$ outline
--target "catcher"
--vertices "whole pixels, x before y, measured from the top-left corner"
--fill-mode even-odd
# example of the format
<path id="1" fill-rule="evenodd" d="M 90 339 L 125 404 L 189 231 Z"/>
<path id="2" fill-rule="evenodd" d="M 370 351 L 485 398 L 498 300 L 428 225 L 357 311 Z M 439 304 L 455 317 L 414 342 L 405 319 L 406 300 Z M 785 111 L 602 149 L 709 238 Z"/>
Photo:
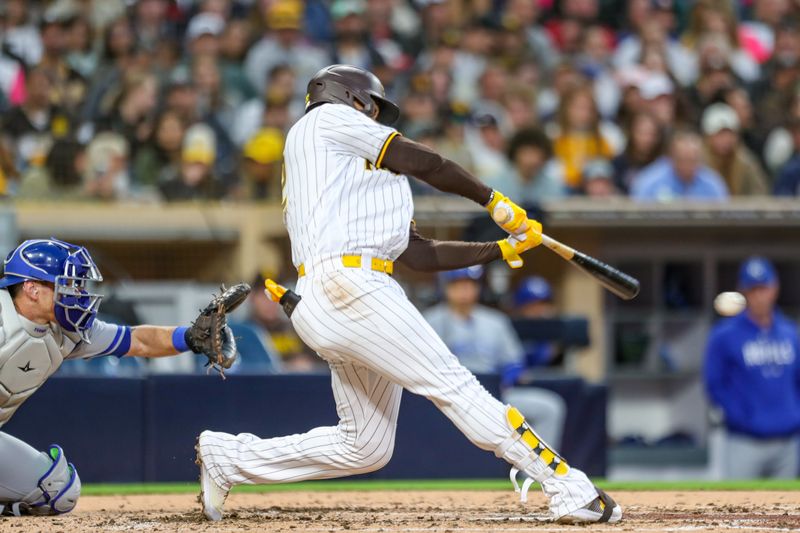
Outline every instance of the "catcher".
<path id="1" fill-rule="evenodd" d="M 117 356 L 162 357 L 189 351 L 206 355 L 209 364 L 222 372 L 233 364 L 237 354 L 234 338 L 226 322 L 226 315 L 247 297 L 251 287 L 245 284 L 237 285 L 216 296 L 190 327 L 122 326 L 106 323 L 95 318 L 103 296 L 94 293 L 92 285 L 102 281 L 102 276 L 87 250 L 83 247 L 52 238 L 25 241 L 7 256 L 0 282 L 0 428 L 10 419 L 21 404 L 37 390 L 60 366 L 64 360 L 113 355 Z M 75 507 L 81 490 L 81 483 L 76 468 L 68 461 L 62 448 L 54 443 L 43 453 L 0 430 L 0 515 L 51 515 L 69 512 Z"/>

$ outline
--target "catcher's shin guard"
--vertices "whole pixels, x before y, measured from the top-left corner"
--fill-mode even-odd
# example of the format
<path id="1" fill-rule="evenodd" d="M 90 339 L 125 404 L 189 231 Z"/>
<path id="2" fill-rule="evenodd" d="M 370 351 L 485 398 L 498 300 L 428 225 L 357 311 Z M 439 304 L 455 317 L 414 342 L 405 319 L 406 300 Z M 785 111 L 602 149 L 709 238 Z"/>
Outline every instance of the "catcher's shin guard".
<path id="1" fill-rule="evenodd" d="M 521 500 L 525 502 L 529 485 L 534 481 L 540 482 L 555 475 L 562 476 L 568 473 L 569 467 L 565 460 L 556 453 L 533 429 L 525 420 L 524 416 L 514 407 L 508 406 L 506 410 L 506 418 L 512 433 L 496 448 L 495 455 L 500 458 L 511 459 L 514 465 L 511 472 L 511 478 L 516 490 L 521 492 Z M 514 461 L 515 457 L 508 453 L 512 448 L 518 445 L 522 442 L 529 450 L 522 458 Z M 516 476 L 519 471 L 523 472 L 527 477 L 521 490 L 516 481 Z"/>
<path id="2" fill-rule="evenodd" d="M 55 515 L 69 512 L 75 507 L 81 491 L 81 483 L 77 471 L 72 463 L 68 463 L 60 445 L 52 444 L 46 454 L 52 461 L 50 468 L 44 473 L 38 481 L 36 489 L 22 498 L 18 502 L 0 503 L 0 516 L 19 516 L 27 514 L 34 515 Z"/>

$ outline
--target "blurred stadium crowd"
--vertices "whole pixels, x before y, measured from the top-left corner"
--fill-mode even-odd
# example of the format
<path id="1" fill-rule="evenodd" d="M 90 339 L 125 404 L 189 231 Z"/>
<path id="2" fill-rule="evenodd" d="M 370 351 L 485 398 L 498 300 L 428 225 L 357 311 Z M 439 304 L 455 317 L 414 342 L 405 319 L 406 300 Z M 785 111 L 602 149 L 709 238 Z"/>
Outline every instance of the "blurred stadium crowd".
<path id="1" fill-rule="evenodd" d="M 285 131 L 303 111 L 306 82 L 317 69 L 334 62 L 354 64 L 375 71 L 403 110 L 399 129 L 462 164 L 492 186 L 523 202 L 557 199 L 569 195 L 616 196 L 663 201 L 677 198 L 724 199 L 732 195 L 797 195 L 800 191 L 800 32 L 800 3 L 788 0 L 228 0 L 4 0 L 0 14 L 0 111 L 0 197 L 171 201 L 197 199 L 276 200 L 280 197 L 280 162 Z"/>

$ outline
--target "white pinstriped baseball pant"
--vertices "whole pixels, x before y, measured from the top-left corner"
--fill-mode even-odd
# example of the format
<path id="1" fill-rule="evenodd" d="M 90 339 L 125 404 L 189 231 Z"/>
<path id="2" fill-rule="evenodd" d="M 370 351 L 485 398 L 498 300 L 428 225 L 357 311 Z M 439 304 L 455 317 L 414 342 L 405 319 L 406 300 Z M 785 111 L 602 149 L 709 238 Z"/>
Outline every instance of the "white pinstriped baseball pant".
<path id="1" fill-rule="evenodd" d="M 478 447 L 492 451 L 539 482 L 549 499 L 551 513 L 555 519 L 583 507 L 597 497 L 597 492 L 583 472 L 571 466 L 565 475 L 556 475 L 539 459 L 531 460 L 531 449 L 521 439 L 509 444 L 509 437 L 514 433 L 506 418 L 507 407 L 489 394 L 449 350 L 407 298 L 399 284 L 386 274 L 342 267 L 340 261 L 328 259 L 306 267 L 306 275 L 299 280 L 297 292 L 303 296 L 292 317 L 293 325 L 301 338 L 330 364 L 332 376 L 332 386 L 340 420 L 337 426 L 316 428 L 306 433 L 262 440 L 254 435 L 206 432 L 200 442 L 200 454 L 211 475 L 225 489 L 238 484 L 263 484 L 340 477 L 377 470 L 389 462 L 392 452 L 402 389 L 427 397 Z"/>

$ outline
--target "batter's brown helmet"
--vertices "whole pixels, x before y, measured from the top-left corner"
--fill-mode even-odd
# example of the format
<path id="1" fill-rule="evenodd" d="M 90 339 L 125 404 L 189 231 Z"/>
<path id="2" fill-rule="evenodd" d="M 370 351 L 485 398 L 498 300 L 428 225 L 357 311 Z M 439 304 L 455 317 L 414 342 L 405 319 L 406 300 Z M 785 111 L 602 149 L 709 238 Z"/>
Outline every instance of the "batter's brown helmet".
<path id="1" fill-rule="evenodd" d="M 385 97 L 385 89 L 377 77 L 369 71 L 351 65 L 332 65 L 322 69 L 315 74 L 309 82 L 307 89 L 306 104 L 306 112 L 323 103 L 341 103 L 355 108 L 354 101 L 358 101 L 363 107 L 363 113 L 371 118 L 376 105 L 378 109 L 377 121 L 388 125 L 393 124 L 399 116 L 399 109 L 397 105 Z"/>

